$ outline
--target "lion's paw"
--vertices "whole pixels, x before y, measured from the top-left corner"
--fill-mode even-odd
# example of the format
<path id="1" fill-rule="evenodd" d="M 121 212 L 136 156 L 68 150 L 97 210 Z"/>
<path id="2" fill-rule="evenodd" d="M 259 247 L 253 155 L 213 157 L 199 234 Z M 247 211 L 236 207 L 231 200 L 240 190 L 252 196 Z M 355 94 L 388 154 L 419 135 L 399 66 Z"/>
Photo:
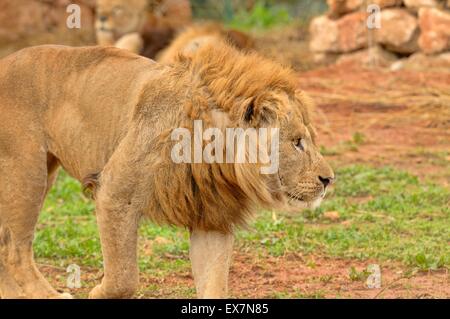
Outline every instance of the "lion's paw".
<path id="1" fill-rule="evenodd" d="M 93 288 L 89 294 L 89 299 L 106 299 L 106 297 L 104 293 L 101 285 L 97 285 L 97 286 Z"/>

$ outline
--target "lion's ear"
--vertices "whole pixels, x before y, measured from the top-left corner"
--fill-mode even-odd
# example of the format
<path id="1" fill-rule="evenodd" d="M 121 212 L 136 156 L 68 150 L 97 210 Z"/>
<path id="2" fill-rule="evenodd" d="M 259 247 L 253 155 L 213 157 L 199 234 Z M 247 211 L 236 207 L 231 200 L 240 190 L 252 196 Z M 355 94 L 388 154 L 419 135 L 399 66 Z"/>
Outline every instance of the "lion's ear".
<path id="1" fill-rule="evenodd" d="M 252 119 L 254 115 L 255 109 L 255 102 L 256 98 L 252 98 L 252 99 L 249 104 L 248 104 L 244 115 L 244 119 L 246 122 L 250 122 Z"/>
<path id="2" fill-rule="evenodd" d="M 270 106 L 263 103 L 259 103 L 258 98 L 252 98 L 246 107 L 243 117 L 244 121 L 248 123 L 261 124 L 259 125 L 269 124 L 276 120 L 277 116 L 276 108 Z"/>

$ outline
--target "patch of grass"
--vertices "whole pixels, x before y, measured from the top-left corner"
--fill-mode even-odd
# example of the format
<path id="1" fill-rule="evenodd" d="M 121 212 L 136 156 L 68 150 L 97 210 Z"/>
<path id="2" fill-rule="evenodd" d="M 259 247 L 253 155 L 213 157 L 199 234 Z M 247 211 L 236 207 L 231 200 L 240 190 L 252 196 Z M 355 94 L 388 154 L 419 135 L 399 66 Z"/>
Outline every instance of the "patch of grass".
<path id="1" fill-rule="evenodd" d="M 305 293 L 300 291 L 288 292 L 275 292 L 270 295 L 269 298 L 276 299 L 323 299 L 325 298 L 325 294 L 322 290 L 318 290 L 311 293 Z"/>
<path id="2" fill-rule="evenodd" d="M 366 281 L 368 277 L 370 274 L 371 273 L 366 270 L 359 271 L 354 267 L 352 266 L 349 271 L 349 276 L 350 280 L 355 281 Z"/>
<path id="3" fill-rule="evenodd" d="M 364 143 L 366 139 L 366 138 L 364 134 L 359 132 L 355 132 L 353 136 L 352 142 L 357 145 L 360 145 Z"/>
<path id="4" fill-rule="evenodd" d="M 250 11 L 243 9 L 237 12 L 228 23 L 229 26 L 233 28 L 242 30 L 261 29 L 269 29 L 276 26 L 281 26 L 289 24 L 292 20 L 288 10 L 285 6 L 279 5 L 268 5 L 265 1 L 259 0 Z"/>
<path id="5" fill-rule="evenodd" d="M 81 265 L 101 267 L 101 255 L 100 242 L 94 213 L 95 207 L 92 201 L 88 200 L 82 193 L 80 184 L 62 172 L 58 178 L 56 185 L 51 191 L 47 197 L 39 222 L 34 247 L 35 255 L 39 258 L 50 259 L 59 266 L 65 266 L 71 263 L 70 260 L 74 260 Z"/>
<path id="6" fill-rule="evenodd" d="M 364 134 L 359 132 L 356 132 L 352 137 L 352 139 L 347 141 L 342 142 L 335 146 L 331 148 L 327 148 L 322 145 L 320 148 L 321 155 L 322 154 L 326 156 L 332 156 L 341 154 L 347 152 L 351 151 L 352 152 L 358 152 L 359 150 L 359 146 L 364 145 L 362 144 L 366 143 L 366 138 Z"/>
<path id="7" fill-rule="evenodd" d="M 413 150 L 407 154 L 408 157 L 413 158 L 421 158 L 430 163 L 431 164 L 439 166 L 447 167 L 448 168 L 450 163 L 450 152 L 446 151 L 435 151 L 422 147 L 418 147 L 417 149 Z"/>
<path id="8" fill-rule="evenodd" d="M 264 213 L 252 224 L 254 232 L 239 232 L 243 247 L 252 247 L 276 256 L 283 255 L 290 252 L 319 253 L 330 256 L 361 259 L 376 258 L 382 260 L 397 260 L 414 267 L 424 270 L 450 267 L 450 252 L 448 245 L 450 238 L 450 211 L 449 204 L 450 192 L 448 188 L 430 183 L 421 183 L 416 176 L 391 168 L 375 168 L 355 165 L 337 170 L 337 184 L 320 209 L 298 213 L 298 215 L 280 214 L 276 223 L 272 220 L 270 212 Z M 329 211 L 337 211 L 340 216 L 339 221 L 331 222 L 322 215 Z"/>

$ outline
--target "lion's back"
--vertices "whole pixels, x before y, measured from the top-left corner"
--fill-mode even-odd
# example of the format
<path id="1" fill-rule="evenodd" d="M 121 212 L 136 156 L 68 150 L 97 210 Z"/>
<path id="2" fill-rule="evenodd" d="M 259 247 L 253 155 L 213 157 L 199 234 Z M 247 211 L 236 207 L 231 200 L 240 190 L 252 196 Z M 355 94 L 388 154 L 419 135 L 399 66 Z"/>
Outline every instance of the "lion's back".
<path id="1" fill-rule="evenodd" d="M 29 94 L 43 99 L 49 96 L 49 92 L 65 94 L 67 90 L 75 90 L 88 84 L 105 89 L 109 86 L 127 81 L 133 78 L 137 78 L 147 69 L 151 69 L 156 65 L 153 61 L 126 51 L 110 47 L 81 47 L 77 48 L 55 45 L 43 45 L 24 49 L 17 52 L 0 60 L 0 95 L 13 94 L 17 96 Z"/>

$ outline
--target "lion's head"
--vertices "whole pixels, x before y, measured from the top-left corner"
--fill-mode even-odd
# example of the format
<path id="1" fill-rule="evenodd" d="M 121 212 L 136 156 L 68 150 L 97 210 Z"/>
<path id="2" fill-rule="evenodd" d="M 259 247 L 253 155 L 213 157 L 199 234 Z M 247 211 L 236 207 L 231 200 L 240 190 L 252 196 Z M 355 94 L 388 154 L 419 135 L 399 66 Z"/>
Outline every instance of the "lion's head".
<path id="1" fill-rule="evenodd" d="M 254 53 L 246 54 L 225 45 L 216 42 L 204 48 L 200 47 L 193 57 L 193 67 L 206 89 L 210 94 L 217 108 L 225 114 L 227 127 L 279 128 L 279 169 L 277 173 L 273 174 L 266 185 L 270 188 L 268 192 L 274 192 L 273 185 L 279 185 L 282 196 L 292 207 L 312 207 L 318 205 L 325 195 L 327 188 L 334 180 L 334 173 L 320 153 L 316 141 L 316 134 L 310 119 L 310 113 L 313 106 L 312 100 L 302 91 L 298 89 L 297 81 L 292 71 L 276 63 L 263 58 Z M 245 169 L 249 169 L 247 164 Z"/>
<path id="2" fill-rule="evenodd" d="M 281 133 L 280 142 L 280 165 L 279 176 L 283 189 L 284 193 L 287 198 L 290 205 L 294 207 L 317 207 L 325 196 L 328 186 L 333 183 L 335 177 L 332 170 L 320 153 L 316 143 L 316 133 L 310 121 L 310 117 L 309 112 L 313 104 L 309 97 L 303 92 L 297 91 L 293 97 L 284 103 L 288 104 L 288 118 L 281 122 L 280 129 Z"/>
<path id="3" fill-rule="evenodd" d="M 146 22 L 147 16 L 148 0 L 97 0 L 97 13 L 96 28 L 97 32 L 109 33 L 116 39 L 128 33 L 140 32 Z"/>
<path id="4" fill-rule="evenodd" d="M 279 151 L 271 147 L 271 154 L 279 154 L 278 169 L 263 174 L 261 169 L 268 166 L 266 162 L 249 162 L 229 161 L 203 163 L 188 161 L 176 164 L 156 161 L 166 158 L 170 159 L 175 142 L 165 141 L 163 154 L 155 159 L 154 187 L 163 184 L 165 189 L 158 186 L 151 211 L 164 211 L 164 221 L 196 229 L 215 230 L 225 232 L 232 231 L 235 225 L 245 224 L 247 217 L 258 208 L 277 208 L 293 210 L 316 206 L 323 199 L 327 188 L 334 180 L 334 173 L 319 152 L 309 114 L 312 102 L 298 87 L 297 80 L 293 72 L 254 53 L 244 53 L 222 42 L 218 42 L 213 45 L 204 45 L 189 57 L 180 56 L 178 61 L 173 64 L 172 71 L 177 82 L 186 84 L 185 102 L 180 119 L 175 121 L 177 125 L 195 135 L 195 121 L 202 120 L 203 130 L 218 129 L 225 137 L 227 128 L 256 129 L 278 129 Z M 214 154 L 222 153 L 223 158 L 227 158 L 226 150 L 215 148 Z M 275 135 L 269 132 L 270 140 L 276 140 Z M 203 140 L 203 151 L 209 142 Z M 185 154 L 191 155 L 191 148 Z"/>

